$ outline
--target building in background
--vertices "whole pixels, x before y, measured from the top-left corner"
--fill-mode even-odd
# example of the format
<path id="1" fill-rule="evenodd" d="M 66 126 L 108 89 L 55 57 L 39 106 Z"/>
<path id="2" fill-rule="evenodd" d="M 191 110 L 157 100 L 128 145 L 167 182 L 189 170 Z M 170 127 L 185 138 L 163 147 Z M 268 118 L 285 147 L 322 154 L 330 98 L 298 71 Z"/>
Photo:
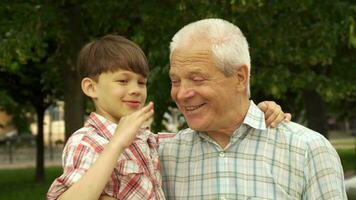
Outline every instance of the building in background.
<path id="1" fill-rule="evenodd" d="M 44 118 L 44 142 L 45 146 L 48 146 L 58 144 L 63 144 L 65 140 L 65 136 L 64 129 L 65 131 L 64 116 L 64 102 L 62 101 L 57 101 L 56 104 L 52 105 L 46 110 Z M 36 119 L 34 122 L 30 124 L 30 128 L 31 132 L 33 135 L 37 135 L 37 128 Z"/>
<path id="2" fill-rule="evenodd" d="M 17 131 L 13 123 L 12 124 L 13 117 L 11 114 L 7 113 L 7 112 L 4 108 L 0 107 L 0 141 L 4 141 L 17 135 Z"/>

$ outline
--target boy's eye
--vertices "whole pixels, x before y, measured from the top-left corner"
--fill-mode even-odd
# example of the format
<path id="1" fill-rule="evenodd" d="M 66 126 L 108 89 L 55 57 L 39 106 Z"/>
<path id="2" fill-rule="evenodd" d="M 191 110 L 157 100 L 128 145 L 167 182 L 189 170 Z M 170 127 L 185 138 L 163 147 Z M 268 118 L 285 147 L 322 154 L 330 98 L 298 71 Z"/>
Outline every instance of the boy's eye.
<path id="1" fill-rule="evenodd" d="M 147 83 L 147 81 L 139 81 L 138 83 L 141 85 L 146 85 Z"/>
<path id="2" fill-rule="evenodd" d="M 123 84 L 129 83 L 128 82 L 128 80 L 124 79 L 120 79 L 115 82 L 117 82 Z"/>

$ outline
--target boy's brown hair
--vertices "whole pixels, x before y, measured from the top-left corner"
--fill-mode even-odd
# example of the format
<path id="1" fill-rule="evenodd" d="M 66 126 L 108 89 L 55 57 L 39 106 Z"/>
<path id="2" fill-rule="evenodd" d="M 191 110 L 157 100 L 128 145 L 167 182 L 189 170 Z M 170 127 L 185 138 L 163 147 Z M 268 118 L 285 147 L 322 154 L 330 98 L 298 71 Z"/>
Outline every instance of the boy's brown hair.
<path id="1" fill-rule="evenodd" d="M 121 36 L 117 35 L 106 35 L 85 45 L 81 50 L 79 54 L 77 64 L 80 74 L 82 78 L 87 77 L 97 79 L 100 74 L 107 72 L 114 72 L 120 69 L 124 70 L 128 70 L 141 75 L 146 78 L 148 76 L 149 70 L 147 59 L 145 55 L 139 46 L 133 42 Z"/>

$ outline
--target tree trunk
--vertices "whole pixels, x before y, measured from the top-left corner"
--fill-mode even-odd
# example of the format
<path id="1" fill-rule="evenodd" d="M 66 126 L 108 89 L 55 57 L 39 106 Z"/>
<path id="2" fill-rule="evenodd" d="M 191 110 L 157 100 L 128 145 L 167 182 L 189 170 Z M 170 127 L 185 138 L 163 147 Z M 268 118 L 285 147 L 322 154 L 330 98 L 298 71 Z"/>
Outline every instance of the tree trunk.
<path id="1" fill-rule="evenodd" d="M 318 132 L 328 138 L 327 121 L 326 114 L 324 106 L 324 102 L 320 95 L 314 90 L 312 90 L 306 89 L 308 90 L 304 90 L 303 95 L 304 102 L 306 110 L 306 116 L 308 124 L 308 127 L 313 130 Z"/>
<path id="2" fill-rule="evenodd" d="M 44 182 L 44 138 L 43 140 L 44 130 L 43 126 L 44 124 L 44 115 L 45 109 L 41 107 L 36 107 L 37 117 L 37 128 L 36 147 L 36 171 L 35 178 L 36 182 Z"/>
<path id="3" fill-rule="evenodd" d="M 68 18 L 66 25 L 66 29 L 70 31 L 66 38 L 63 48 L 67 51 L 63 60 L 65 60 L 63 73 L 64 81 L 64 97 L 65 105 L 64 109 L 65 131 L 65 135 L 66 141 L 70 135 L 78 129 L 83 126 L 84 122 L 83 115 L 84 117 L 84 100 L 80 85 L 81 82 L 79 74 L 76 68 L 76 59 L 79 51 L 83 43 L 83 35 L 80 13 L 80 5 L 74 1 L 66 1 L 63 10 Z"/>
<path id="4" fill-rule="evenodd" d="M 83 97 L 80 86 L 79 76 L 77 75 L 76 71 L 68 71 L 67 74 L 66 78 L 64 79 L 65 83 L 64 97 L 65 105 L 64 109 L 65 131 L 65 136 L 66 140 L 68 139 L 70 135 L 76 131 L 78 129 L 83 126 L 84 121 L 83 120 L 84 110 L 84 106 Z"/>

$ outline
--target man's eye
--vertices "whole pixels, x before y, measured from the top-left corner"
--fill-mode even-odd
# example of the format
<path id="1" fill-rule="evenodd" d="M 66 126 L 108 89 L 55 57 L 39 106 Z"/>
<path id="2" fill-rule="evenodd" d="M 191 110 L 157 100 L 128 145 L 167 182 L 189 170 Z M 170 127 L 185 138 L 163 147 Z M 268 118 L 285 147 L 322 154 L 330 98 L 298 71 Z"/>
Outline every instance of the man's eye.
<path id="1" fill-rule="evenodd" d="M 171 84 L 174 85 L 178 84 L 180 82 L 177 80 L 171 80 Z"/>
<path id="2" fill-rule="evenodd" d="M 195 77 L 194 76 L 193 81 L 198 82 L 204 81 L 204 78 L 200 77 Z"/>

